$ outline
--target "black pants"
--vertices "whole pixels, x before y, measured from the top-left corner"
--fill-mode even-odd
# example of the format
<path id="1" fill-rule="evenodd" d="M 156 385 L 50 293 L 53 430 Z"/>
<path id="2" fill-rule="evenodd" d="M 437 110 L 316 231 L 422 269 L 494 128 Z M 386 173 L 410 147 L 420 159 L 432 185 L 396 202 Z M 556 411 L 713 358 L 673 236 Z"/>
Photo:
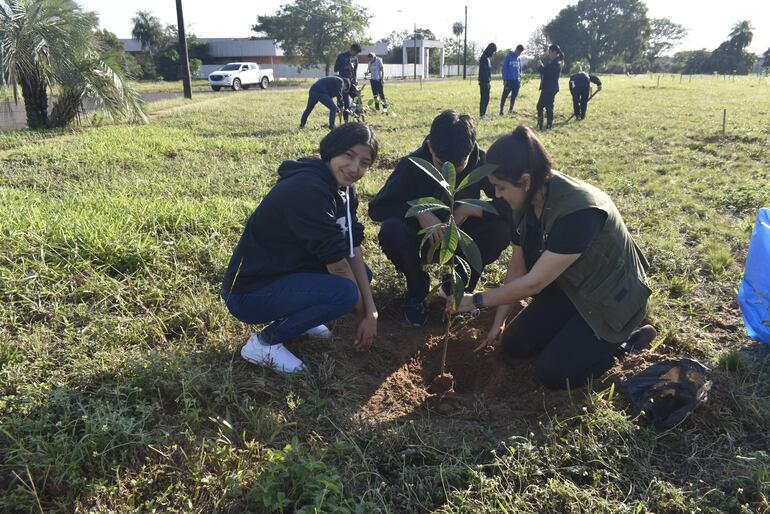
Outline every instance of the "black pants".
<path id="1" fill-rule="evenodd" d="M 418 234 L 419 224 L 413 219 L 390 218 L 383 221 L 379 234 L 379 243 L 386 256 L 406 278 L 408 295 L 414 298 L 424 299 L 430 291 L 430 282 L 428 274 L 422 268 L 426 264 L 427 244 L 420 253 L 419 245 L 423 236 Z M 510 242 L 510 226 L 505 220 L 498 218 L 485 218 L 470 217 L 459 227 L 475 241 L 479 249 L 484 267 L 495 261 Z M 466 288 L 469 292 L 477 286 L 480 275 L 473 269 Z M 458 268 L 462 277 L 466 275 Z M 434 261 L 439 256 L 436 252 Z"/>
<path id="2" fill-rule="evenodd" d="M 504 109 L 505 105 L 509 92 L 511 96 L 510 102 L 509 113 L 513 111 L 516 98 L 517 98 L 520 88 L 521 82 L 517 80 L 504 81 L 504 87 L 500 104 L 500 113 L 502 116 Z"/>
<path id="3" fill-rule="evenodd" d="M 385 97 L 383 87 L 383 80 L 370 80 L 372 93 L 373 97 L 375 101 L 375 107 L 378 111 L 380 107 L 380 99 L 385 103 Z"/>
<path id="4" fill-rule="evenodd" d="M 577 120 L 585 119 L 588 101 L 590 94 L 590 88 L 571 88 L 571 92 L 573 103 L 573 112 Z"/>
<path id="5" fill-rule="evenodd" d="M 304 127 L 310 114 L 314 108 L 316 104 L 320 102 L 330 110 L 329 115 L 329 128 L 332 129 L 335 127 L 335 119 L 338 111 L 337 107 L 330 96 L 326 94 L 320 93 L 310 90 L 306 108 L 303 114 L 302 114 L 300 126 Z"/>
<path id="6" fill-rule="evenodd" d="M 505 358 L 526 358 L 539 354 L 536 364 L 536 374 L 541 383 L 551 389 L 577 388 L 586 384 L 589 379 L 600 376 L 613 365 L 613 358 L 623 353 L 619 344 L 611 343 L 597 337 L 580 315 L 570 300 L 558 286 L 551 284 L 532 299 L 531 303 L 514 318 L 506 328 L 502 336 L 503 354 Z"/>
<path id="7" fill-rule="evenodd" d="M 479 83 L 480 91 L 480 116 L 484 116 L 486 113 L 490 98 L 491 83 L 488 82 L 484 83 Z"/>
<path id="8" fill-rule="evenodd" d="M 538 125 L 541 130 L 543 127 L 543 111 L 544 109 L 547 119 L 547 127 L 551 128 L 553 124 L 554 112 L 554 103 L 555 97 L 558 91 L 541 91 L 537 105 L 538 121 Z"/>

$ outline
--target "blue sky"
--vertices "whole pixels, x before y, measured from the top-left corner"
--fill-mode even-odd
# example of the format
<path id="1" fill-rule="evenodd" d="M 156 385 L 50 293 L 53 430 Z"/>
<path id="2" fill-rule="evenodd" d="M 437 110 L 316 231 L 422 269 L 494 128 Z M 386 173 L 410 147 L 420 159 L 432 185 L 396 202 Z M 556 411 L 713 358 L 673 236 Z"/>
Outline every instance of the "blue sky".
<path id="1" fill-rule="evenodd" d="M 375 41 L 395 30 L 411 30 L 414 24 L 431 30 L 441 38 L 450 36 L 452 23 L 463 20 L 464 6 L 468 4 L 468 38 L 483 44 L 493 40 L 501 48 L 507 48 L 519 43 L 525 43 L 534 29 L 554 17 L 560 9 L 576 1 L 552 0 L 537 0 L 533 2 L 504 2 L 489 0 L 444 0 L 440 1 L 390 0 L 357 0 L 356 3 L 368 9 L 371 15 L 369 34 Z M 770 0 L 732 0 L 728 2 L 713 0 L 646 0 L 650 17 L 667 17 L 689 29 L 688 39 L 676 50 L 707 48 L 713 49 L 726 39 L 733 24 L 742 19 L 750 19 L 755 29 L 751 51 L 762 54 L 770 45 Z M 231 0 L 216 2 L 209 0 L 183 0 L 186 23 L 198 37 L 245 37 L 254 34 L 249 30 L 259 14 L 272 14 L 288 0 Z M 115 33 L 120 37 L 130 37 L 131 19 L 137 10 L 150 10 L 166 24 L 176 24 L 175 0 L 137 0 L 117 2 L 113 0 L 78 0 L 82 6 L 99 14 L 101 27 Z"/>

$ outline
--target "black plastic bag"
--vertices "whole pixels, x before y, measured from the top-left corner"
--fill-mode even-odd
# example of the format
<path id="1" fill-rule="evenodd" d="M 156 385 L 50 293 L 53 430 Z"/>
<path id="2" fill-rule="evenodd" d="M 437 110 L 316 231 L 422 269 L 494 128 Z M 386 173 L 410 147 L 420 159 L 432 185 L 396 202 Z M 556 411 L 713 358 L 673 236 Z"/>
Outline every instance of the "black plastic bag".
<path id="1" fill-rule="evenodd" d="M 695 360 L 685 358 L 676 360 L 667 360 L 653 365 L 633 376 L 621 382 L 621 391 L 637 408 L 644 412 L 646 418 L 658 429 L 667 429 L 680 422 L 701 403 L 707 400 L 712 383 L 708 378 L 709 369 Z"/>

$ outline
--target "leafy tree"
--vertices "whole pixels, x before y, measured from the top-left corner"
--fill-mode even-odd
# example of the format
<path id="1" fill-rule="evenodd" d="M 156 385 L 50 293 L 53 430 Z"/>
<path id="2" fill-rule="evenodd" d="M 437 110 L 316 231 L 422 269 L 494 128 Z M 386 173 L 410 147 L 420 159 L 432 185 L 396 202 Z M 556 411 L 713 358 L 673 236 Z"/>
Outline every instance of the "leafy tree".
<path id="1" fill-rule="evenodd" d="M 663 53 L 675 47 L 687 34 L 687 30 L 682 26 L 666 18 L 653 18 L 651 26 L 651 30 L 647 53 L 647 57 L 650 61 L 654 61 Z"/>
<path id="2" fill-rule="evenodd" d="M 325 71 L 328 75 L 336 56 L 354 42 L 362 42 L 366 40 L 365 30 L 368 26 L 369 14 L 366 9 L 355 4 L 350 0 L 296 0 L 291 4 L 284 5 L 273 15 L 261 15 L 257 17 L 257 23 L 251 27 L 253 31 L 264 34 L 278 42 L 287 56 L 301 56 L 305 58 L 304 67 L 320 62 L 325 65 Z"/>
<path id="3" fill-rule="evenodd" d="M 95 30 L 94 35 L 98 47 L 98 51 L 104 61 L 112 65 L 116 63 L 119 68 L 123 70 L 128 77 L 133 79 L 142 77 L 142 69 L 135 58 L 130 53 L 126 51 L 122 41 L 113 33 L 106 30 Z"/>
<path id="4" fill-rule="evenodd" d="M 720 44 L 718 48 L 713 51 L 709 60 L 706 64 L 703 71 L 708 72 L 714 72 L 726 74 L 734 73 L 739 74 L 747 74 L 751 72 L 756 57 L 744 49 L 751 43 L 753 36 L 753 27 L 749 21 L 744 20 L 736 23 L 733 27 L 729 35 L 727 40 Z"/>
<path id="5" fill-rule="evenodd" d="M 547 35 L 545 33 L 545 25 L 540 25 L 531 34 L 526 45 L 525 52 L 528 55 L 533 56 L 524 67 L 532 71 L 533 66 L 536 69 L 538 61 L 544 61 L 547 57 L 549 45 L 550 45 Z"/>
<path id="6" fill-rule="evenodd" d="M 650 33 L 650 22 L 645 4 L 640 0 L 579 0 L 577 4 L 561 10 L 557 16 L 543 28 L 544 33 L 550 41 L 560 45 L 565 53 L 567 62 L 579 59 L 588 61 L 592 69 L 600 69 L 605 63 L 614 58 L 619 57 L 627 61 L 634 61 L 641 55 L 646 46 Z"/>
<path id="7" fill-rule="evenodd" d="M 11 86 L 17 101 L 17 87 L 21 90 L 25 106 L 28 128 L 64 127 L 83 111 L 83 101 L 88 99 L 105 108 L 110 116 L 139 120 L 146 119 L 142 110 L 140 98 L 124 81 L 120 70 L 105 63 L 100 57 L 98 40 L 94 32 L 97 22 L 96 13 L 83 11 L 73 0 L 0 0 L 0 31 L 3 49 L 1 65 L 4 81 Z M 48 109 L 49 91 L 57 88 L 58 97 L 49 118 Z"/>
<path id="8" fill-rule="evenodd" d="M 750 21 L 744 20 L 736 23 L 733 27 L 729 35 L 729 40 L 735 48 L 743 50 L 749 46 L 753 39 L 753 27 Z"/>
<path id="9" fill-rule="evenodd" d="M 147 50 L 152 59 L 153 55 L 162 44 L 164 37 L 164 29 L 160 19 L 148 11 L 141 11 L 140 9 L 132 19 L 133 26 L 131 34 L 134 39 L 140 41 L 143 50 Z"/>

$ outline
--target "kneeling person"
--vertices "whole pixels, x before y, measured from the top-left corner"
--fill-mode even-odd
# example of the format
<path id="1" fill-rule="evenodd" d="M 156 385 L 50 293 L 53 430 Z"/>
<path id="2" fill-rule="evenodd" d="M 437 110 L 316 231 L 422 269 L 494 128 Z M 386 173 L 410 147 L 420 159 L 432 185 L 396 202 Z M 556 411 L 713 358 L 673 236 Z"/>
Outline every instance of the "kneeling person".
<path id="1" fill-rule="evenodd" d="M 282 344 L 304 334 L 323 337 L 332 336 L 324 324 L 356 309 L 360 317 L 356 335 L 358 348 L 368 348 L 376 335 L 378 316 L 370 286 L 371 273 L 364 263 L 361 250 L 364 230 L 356 215 L 358 201 L 353 184 L 363 177 L 378 153 L 378 142 L 370 128 L 360 123 L 348 123 L 330 132 L 320 143 L 321 158 L 303 158 L 296 161 L 284 161 L 279 168 L 280 177 L 248 220 L 230 261 L 222 286 L 222 293 L 229 311 L 240 321 L 250 324 L 271 324 L 259 334 L 253 333 L 240 353 L 249 362 L 265 365 L 274 364 L 281 372 L 301 371 L 305 365 Z"/>
<path id="2" fill-rule="evenodd" d="M 427 321 L 427 296 L 430 290 L 430 276 L 424 271 L 426 248 L 419 248 L 423 236 L 417 233 L 422 229 L 447 220 L 448 213 L 440 211 L 423 213 L 413 218 L 404 218 L 412 200 L 430 196 L 447 201 L 444 189 L 410 161 L 407 157 L 418 157 L 433 163 L 440 170 L 446 161 L 455 165 L 458 184 L 475 168 L 485 163 L 485 152 L 477 146 L 475 126 L 470 116 L 449 110 L 441 113 L 433 120 L 429 134 L 421 147 L 399 162 L 383 187 L 369 204 L 369 214 L 372 220 L 382 222 L 379 234 L 379 242 L 386 256 L 406 278 L 407 294 L 405 305 L 405 316 L 410 325 L 421 326 Z M 503 200 L 492 200 L 500 215 L 496 216 L 463 204 L 453 213 L 458 226 L 473 238 L 480 250 L 482 261 L 485 266 L 495 261 L 510 242 L 510 209 Z M 489 198 L 494 198 L 494 188 L 486 177 L 464 190 L 457 199 L 470 198 L 479 199 L 482 189 Z M 480 276 L 474 269 L 468 278 L 461 269 L 457 270 L 467 281 L 468 290 L 474 290 Z M 439 241 L 443 234 L 437 233 L 432 241 Z"/>
<path id="3" fill-rule="evenodd" d="M 300 128 L 304 128 L 308 118 L 317 103 L 320 102 L 329 109 L 329 128 L 334 130 L 337 113 L 339 112 L 338 104 L 347 109 L 349 108 L 349 101 L 347 93 L 349 91 L 351 83 L 349 79 L 332 76 L 328 76 L 320 79 L 313 84 L 309 91 L 307 106 L 301 117 Z M 331 99 L 336 98 L 336 104 Z"/>

